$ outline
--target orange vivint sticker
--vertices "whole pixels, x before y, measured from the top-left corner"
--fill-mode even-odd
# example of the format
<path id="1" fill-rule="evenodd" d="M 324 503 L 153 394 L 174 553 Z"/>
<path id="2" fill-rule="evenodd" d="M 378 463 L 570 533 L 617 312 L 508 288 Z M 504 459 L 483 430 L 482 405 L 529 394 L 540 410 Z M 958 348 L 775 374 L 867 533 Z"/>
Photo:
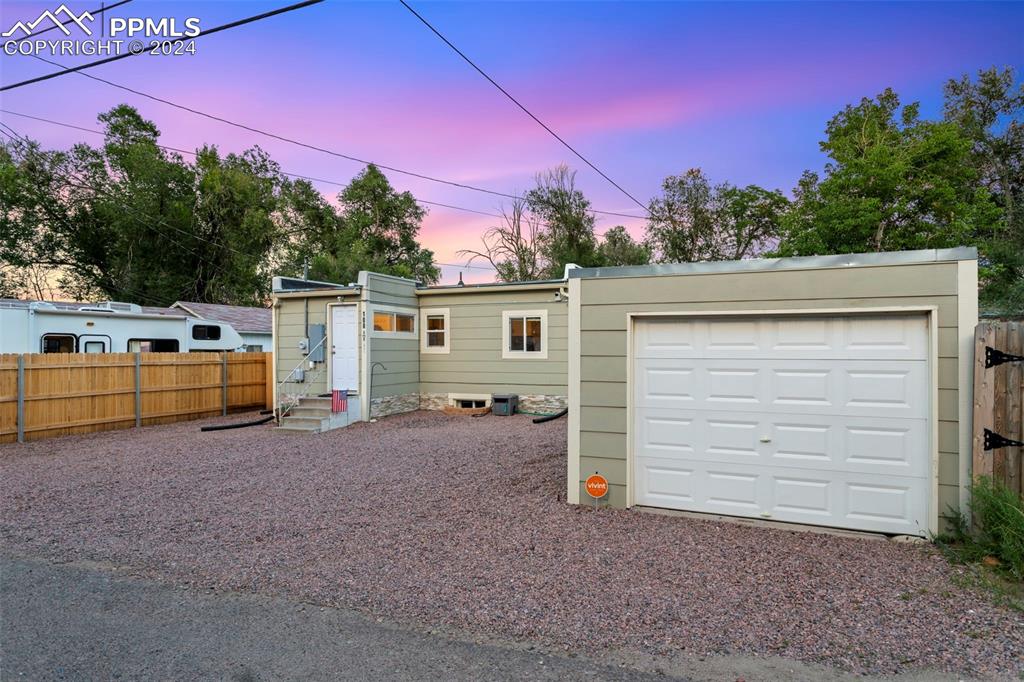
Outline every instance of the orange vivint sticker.
<path id="1" fill-rule="evenodd" d="M 592 497 L 596 499 L 602 498 L 608 493 L 609 485 L 606 479 L 597 473 L 588 477 L 585 482 L 585 488 L 587 493 Z"/>

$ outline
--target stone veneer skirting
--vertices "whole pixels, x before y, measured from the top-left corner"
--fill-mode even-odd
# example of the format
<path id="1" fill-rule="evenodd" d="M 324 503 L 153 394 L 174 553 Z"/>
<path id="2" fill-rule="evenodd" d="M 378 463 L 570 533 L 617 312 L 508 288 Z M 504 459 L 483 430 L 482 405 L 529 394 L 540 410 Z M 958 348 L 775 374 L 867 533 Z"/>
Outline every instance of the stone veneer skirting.
<path id="1" fill-rule="evenodd" d="M 568 404 L 566 396 L 544 395 L 519 395 L 519 409 L 524 412 L 541 413 L 554 413 L 566 408 Z M 449 397 L 448 393 L 424 393 L 419 395 L 419 409 L 430 410 L 442 410 L 448 405 Z"/>
<path id="2" fill-rule="evenodd" d="M 420 395 L 416 393 L 399 395 L 372 399 L 370 407 L 370 417 L 375 418 L 413 411 L 420 409 Z"/>

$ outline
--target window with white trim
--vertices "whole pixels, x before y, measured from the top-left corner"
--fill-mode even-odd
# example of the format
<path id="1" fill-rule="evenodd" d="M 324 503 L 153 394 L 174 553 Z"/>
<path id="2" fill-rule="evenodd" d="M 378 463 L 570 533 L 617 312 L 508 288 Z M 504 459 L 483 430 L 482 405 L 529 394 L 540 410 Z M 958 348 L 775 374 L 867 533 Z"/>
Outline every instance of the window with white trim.
<path id="1" fill-rule="evenodd" d="M 448 308 L 421 309 L 421 353 L 450 353 L 450 312 Z"/>
<path id="2" fill-rule="evenodd" d="M 547 310 L 526 310 L 522 311 L 503 311 L 502 315 L 503 329 L 502 333 L 503 341 L 502 357 L 508 359 L 546 359 L 548 354 L 547 323 Z"/>

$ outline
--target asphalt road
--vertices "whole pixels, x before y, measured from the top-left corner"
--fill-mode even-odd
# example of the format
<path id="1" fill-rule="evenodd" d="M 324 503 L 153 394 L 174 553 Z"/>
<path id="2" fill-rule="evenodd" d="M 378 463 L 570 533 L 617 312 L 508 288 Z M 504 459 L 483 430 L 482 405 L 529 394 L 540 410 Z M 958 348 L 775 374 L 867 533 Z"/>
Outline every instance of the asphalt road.
<path id="1" fill-rule="evenodd" d="M 864 680 L 831 668 L 782 659 L 721 656 L 652 661 L 612 652 L 606 662 L 546 652 L 522 646 L 481 643 L 378 622 L 361 613 L 261 595 L 214 592 L 174 586 L 130 575 L 115 566 L 84 563 L 57 563 L 0 552 L 0 680 L 197 680 L 427 680 L 692 680 L 696 682 L 724 680 Z M 921 673 L 900 677 L 904 681 L 956 680 L 955 676 Z"/>
<path id="2" fill-rule="evenodd" d="M 51 563 L 0 555 L 0 676 L 3 680 L 190 679 L 259 680 L 301 679 L 416 680 L 430 679 L 463 680 L 525 679 L 530 680 L 666 680 L 664 676 L 600 664 L 578 658 L 551 656 L 520 649 L 469 642 L 383 625 L 358 613 L 254 595 L 205 593 L 123 576 L 109 567 Z"/>

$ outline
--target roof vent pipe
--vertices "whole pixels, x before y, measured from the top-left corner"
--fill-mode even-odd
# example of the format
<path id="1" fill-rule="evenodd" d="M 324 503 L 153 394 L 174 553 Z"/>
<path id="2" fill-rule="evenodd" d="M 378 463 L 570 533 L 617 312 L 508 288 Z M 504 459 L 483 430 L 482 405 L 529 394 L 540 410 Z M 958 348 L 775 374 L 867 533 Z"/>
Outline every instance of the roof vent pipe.
<path id="1" fill-rule="evenodd" d="M 463 281 L 463 274 L 460 270 L 459 275 L 459 280 L 457 286 L 463 287 L 465 285 Z"/>

